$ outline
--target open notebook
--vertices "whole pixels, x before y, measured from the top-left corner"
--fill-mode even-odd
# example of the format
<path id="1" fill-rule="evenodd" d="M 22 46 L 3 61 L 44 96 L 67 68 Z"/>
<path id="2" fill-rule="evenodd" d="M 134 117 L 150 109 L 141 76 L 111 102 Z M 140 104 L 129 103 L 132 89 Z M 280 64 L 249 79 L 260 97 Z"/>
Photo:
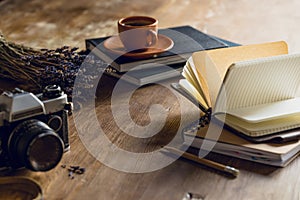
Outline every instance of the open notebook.
<path id="1" fill-rule="evenodd" d="M 212 116 L 223 122 L 228 126 L 247 136 L 254 137 L 258 137 L 280 132 L 300 127 L 300 99 L 299 95 L 300 77 L 300 54 L 288 54 L 287 46 L 285 42 L 275 42 L 262 44 L 235 47 L 198 52 L 194 53 L 187 62 L 182 74 L 186 78 L 179 81 L 179 85 L 185 92 L 199 103 L 201 109 L 205 112 L 211 111 Z"/>

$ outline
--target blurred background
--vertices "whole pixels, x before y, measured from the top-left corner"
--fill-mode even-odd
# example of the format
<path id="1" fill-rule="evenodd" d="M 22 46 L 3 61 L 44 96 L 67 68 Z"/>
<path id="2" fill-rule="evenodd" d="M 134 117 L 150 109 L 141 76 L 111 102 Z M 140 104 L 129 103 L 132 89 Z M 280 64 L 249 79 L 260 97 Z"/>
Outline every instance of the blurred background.
<path id="1" fill-rule="evenodd" d="M 53 48 L 60 47 L 64 45 L 74 46 L 85 49 L 84 39 L 112 35 L 117 33 L 116 23 L 119 18 L 131 15 L 149 15 L 158 18 L 159 22 L 159 27 L 164 28 L 183 25 L 190 25 L 206 33 L 214 35 L 236 42 L 243 44 L 248 44 L 272 41 L 283 40 L 288 41 L 290 52 L 300 51 L 300 41 L 298 38 L 300 34 L 300 27 L 298 26 L 300 19 L 300 1 L 294 0 L 287 1 L 281 0 L 206 0 L 153 0 L 149 1 L 131 0 L 91 0 L 87 1 L 77 0 L 53 0 L 49 1 L 37 0 L 0 0 L 0 13 L 1 17 L 0 26 L 0 31 L 8 40 L 24 44 L 28 46 L 39 48 Z"/>

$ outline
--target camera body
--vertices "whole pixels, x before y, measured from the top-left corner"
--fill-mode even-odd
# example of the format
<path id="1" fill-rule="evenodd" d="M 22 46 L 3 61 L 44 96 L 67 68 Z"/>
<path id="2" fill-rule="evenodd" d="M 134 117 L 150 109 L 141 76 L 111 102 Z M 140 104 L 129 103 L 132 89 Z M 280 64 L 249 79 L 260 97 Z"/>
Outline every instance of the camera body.
<path id="1" fill-rule="evenodd" d="M 13 92 L 5 92 L 0 95 L 0 169 L 5 169 L 10 168 L 15 169 L 25 167 L 34 171 L 47 171 L 55 167 L 59 162 L 62 156 L 63 152 L 69 150 L 68 125 L 68 117 L 69 113 L 72 109 L 72 104 L 68 102 L 67 95 L 62 92 L 59 86 L 54 85 L 45 87 L 43 93 L 35 95 L 16 88 Z"/>

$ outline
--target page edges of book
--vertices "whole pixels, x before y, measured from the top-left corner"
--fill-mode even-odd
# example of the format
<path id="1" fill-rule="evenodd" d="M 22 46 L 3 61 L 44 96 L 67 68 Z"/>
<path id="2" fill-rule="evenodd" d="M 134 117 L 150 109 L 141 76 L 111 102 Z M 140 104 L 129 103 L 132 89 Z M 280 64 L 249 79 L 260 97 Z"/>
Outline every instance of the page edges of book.
<path id="1" fill-rule="evenodd" d="M 208 106 L 203 98 L 191 83 L 186 79 L 180 79 L 179 82 L 179 84 L 183 90 L 191 96 L 192 96 L 197 100 L 200 105 L 200 106 L 204 108 L 203 112 L 207 112 L 207 111 L 209 108 L 209 106 Z"/>
<path id="2" fill-rule="evenodd" d="M 191 85 L 196 89 L 201 96 L 203 100 L 204 100 L 207 107 L 210 107 L 210 103 L 204 91 L 199 78 L 197 74 L 196 69 L 194 65 L 192 55 L 187 61 L 183 69 L 182 75 L 186 78 Z"/>
<path id="3" fill-rule="evenodd" d="M 290 153 L 294 149 L 297 147 L 300 148 L 300 141 L 281 144 L 275 143 L 253 143 L 246 140 L 245 139 L 238 136 L 232 132 L 227 129 L 223 129 L 222 132 L 217 140 L 213 139 L 212 140 L 217 142 L 218 145 L 218 143 L 222 143 L 227 144 L 231 146 L 233 145 L 239 149 L 247 149 L 253 152 L 264 152 L 267 154 L 278 154 L 282 156 L 282 155 Z M 214 126 L 218 126 L 217 124 L 213 123 L 212 124 L 208 125 L 212 127 L 207 127 L 204 129 L 196 130 L 191 127 L 186 129 L 183 133 L 184 137 L 190 137 L 194 138 L 205 139 L 205 138 L 211 140 L 211 139 L 208 132 L 207 134 L 207 130 L 212 131 L 214 130 Z"/>
<path id="4" fill-rule="evenodd" d="M 208 91 L 204 82 L 202 81 L 203 77 L 202 78 L 200 73 L 200 76 L 197 71 L 196 66 L 195 67 L 193 56 L 191 56 L 188 61 L 188 68 L 191 74 L 193 74 L 193 75 L 195 79 L 195 83 L 196 81 L 199 88 L 199 92 L 205 101 L 208 107 L 211 107 L 211 104 Z"/>
<path id="5" fill-rule="evenodd" d="M 298 128 L 300 127 L 300 115 L 290 116 L 290 117 L 271 120 L 258 123 L 249 123 L 231 115 L 219 114 L 218 115 L 214 115 L 215 118 L 220 121 L 225 123 L 230 127 L 241 133 L 251 137 L 258 137 L 289 130 L 293 129 Z"/>

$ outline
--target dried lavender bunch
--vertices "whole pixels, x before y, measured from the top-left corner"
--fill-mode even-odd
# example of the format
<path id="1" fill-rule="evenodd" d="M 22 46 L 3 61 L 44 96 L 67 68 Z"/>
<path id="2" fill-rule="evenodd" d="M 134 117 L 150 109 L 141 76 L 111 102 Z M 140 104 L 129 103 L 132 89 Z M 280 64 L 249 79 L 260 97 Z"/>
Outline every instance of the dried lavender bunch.
<path id="1" fill-rule="evenodd" d="M 0 36 L 0 77 L 11 79 L 21 84 L 21 88 L 35 93 L 40 92 L 45 86 L 55 84 L 60 85 L 63 90 L 71 97 L 75 79 L 78 74 L 84 74 L 81 78 L 81 85 L 82 89 L 87 88 L 94 87 L 94 82 L 93 80 L 97 78 L 97 74 L 90 74 L 88 69 L 97 68 L 97 70 L 103 71 L 107 66 L 104 62 L 93 56 L 87 55 L 86 51 L 77 52 L 78 48 L 73 48 L 66 46 L 53 50 L 49 49 L 42 49 L 38 50 L 10 42 L 6 41 L 2 34 Z M 83 63 L 84 65 L 83 72 L 80 68 Z"/>
<path id="2" fill-rule="evenodd" d="M 0 35 L 0 69 L 1 77 L 12 79 L 18 81 L 28 81 L 32 84 L 38 85 L 38 84 L 34 78 L 34 77 L 39 75 L 40 74 L 39 67 L 33 65 L 29 67 L 27 63 L 22 61 L 22 56 L 27 56 L 34 55 L 39 53 L 39 51 L 37 50 L 10 42 L 6 41 L 3 35 L 1 33 Z"/>

